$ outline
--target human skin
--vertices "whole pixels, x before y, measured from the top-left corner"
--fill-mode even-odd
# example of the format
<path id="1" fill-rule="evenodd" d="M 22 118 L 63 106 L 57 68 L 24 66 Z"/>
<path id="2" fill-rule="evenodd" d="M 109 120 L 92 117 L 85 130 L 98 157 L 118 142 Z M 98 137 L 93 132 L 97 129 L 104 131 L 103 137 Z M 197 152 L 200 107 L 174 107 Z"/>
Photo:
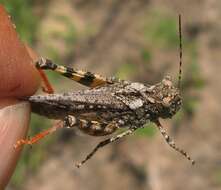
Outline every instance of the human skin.
<path id="1" fill-rule="evenodd" d="M 21 151 L 21 148 L 16 150 L 12 147 L 17 140 L 25 137 L 27 132 L 30 118 L 30 106 L 28 102 L 20 101 L 19 98 L 32 95 L 35 93 L 39 86 L 40 80 L 38 73 L 33 64 L 33 62 L 38 57 L 32 52 L 28 51 L 27 47 L 20 41 L 15 29 L 14 25 L 12 23 L 10 18 L 1 4 L 0 7 L 0 189 L 4 189 L 8 183 L 13 173 Z"/>

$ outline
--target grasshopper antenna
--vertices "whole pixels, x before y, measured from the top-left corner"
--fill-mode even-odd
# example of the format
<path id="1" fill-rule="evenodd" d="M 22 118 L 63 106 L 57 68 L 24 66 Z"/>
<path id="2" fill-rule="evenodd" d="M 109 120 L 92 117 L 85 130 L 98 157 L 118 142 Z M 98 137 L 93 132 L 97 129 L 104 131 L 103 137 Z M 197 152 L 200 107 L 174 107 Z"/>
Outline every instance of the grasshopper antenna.
<path id="1" fill-rule="evenodd" d="M 178 89 L 181 89 L 181 82 L 182 68 L 182 35 L 181 20 L 181 14 L 179 14 L 179 59 L 180 57 L 179 64 L 179 68 L 178 83 Z"/>

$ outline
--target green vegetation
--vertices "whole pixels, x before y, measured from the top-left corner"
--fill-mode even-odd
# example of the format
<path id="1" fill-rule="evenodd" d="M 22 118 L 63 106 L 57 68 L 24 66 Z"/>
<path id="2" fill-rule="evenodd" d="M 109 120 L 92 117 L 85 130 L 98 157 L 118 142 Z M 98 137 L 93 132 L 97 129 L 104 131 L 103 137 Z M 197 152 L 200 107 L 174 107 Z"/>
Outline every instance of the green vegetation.
<path id="1" fill-rule="evenodd" d="M 160 47 L 172 48 L 177 47 L 178 41 L 178 27 L 176 18 L 173 17 L 166 14 L 161 14 L 158 12 L 153 12 L 150 16 L 149 21 L 148 19 L 144 27 L 144 35 L 148 42 L 154 44 L 154 46 L 157 45 Z"/>
<path id="2" fill-rule="evenodd" d="M 16 24 L 16 29 L 20 36 L 22 40 L 26 42 L 33 43 L 35 39 L 35 36 L 37 32 L 37 24 L 38 22 L 37 17 L 34 16 L 32 11 L 33 1 L 29 0 L 24 1 L 22 0 L 11 1 L 9 0 L 0 0 L 0 3 L 4 5 L 6 9 L 10 14 L 12 17 L 13 22 Z"/>
<path id="3" fill-rule="evenodd" d="M 117 72 L 116 75 L 118 77 L 121 79 L 128 79 L 129 75 L 130 77 L 134 76 L 132 75 L 135 74 L 137 69 L 136 64 L 129 62 L 126 63 L 122 64 L 121 63 L 120 67 L 119 67 Z"/>
<path id="4" fill-rule="evenodd" d="M 221 169 L 219 165 L 215 170 L 214 175 L 214 179 L 215 183 L 221 185 Z"/>
<path id="5" fill-rule="evenodd" d="M 149 63 L 151 60 L 152 56 L 150 50 L 149 50 L 145 48 L 141 50 L 141 56 L 144 62 Z"/>
<path id="6" fill-rule="evenodd" d="M 152 137 L 156 134 L 157 130 L 155 126 L 155 124 L 150 122 L 151 123 L 147 123 L 143 129 L 140 129 L 136 131 L 136 135 L 141 136 L 143 136 Z"/>
<path id="7" fill-rule="evenodd" d="M 64 42 L 67 50 L 67 52 L 65 52 L 65 56 L 66 55 L 73 51 L 74 45 L 76 44 L 78 33 L 77 35 L 77 30 L 71 19 L 69 17 L 62 15 L 55 15 L 54 19 L 58 22 L 61 23 L 62 27 L 63 25 L 65 29 L 64 30 L 66 31 L 62 31 L 56 30 L 48 31 L 47 36 L 48 38 L 57 41 L 55 40 L 60 40 Z"/>
<path id="8" fill-rule="evenodd" d="M 69 17 L 61 15 L 57 15 L 56 14 L 55 19 L 65 25 L 66 31 L 65 33 L 61 32 L 56 34 L 56 32 L 56 30 L 54 34 L 55 36 L 57 35 L 58 38 L 62 38 L 65 41 L 66 45 L 70 46 L 72 49 L 75 44 L 77 40 L 77 36 L 78 36 L 76 27 L 75 26 L 72 21 L 71 21 Z"/>

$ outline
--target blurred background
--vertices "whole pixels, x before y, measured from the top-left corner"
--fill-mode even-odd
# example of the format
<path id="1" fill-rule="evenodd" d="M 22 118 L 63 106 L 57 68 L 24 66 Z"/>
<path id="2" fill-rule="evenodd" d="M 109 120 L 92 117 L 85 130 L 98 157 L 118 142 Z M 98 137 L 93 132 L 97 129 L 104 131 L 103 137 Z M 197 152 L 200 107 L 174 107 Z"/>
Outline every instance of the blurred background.
<path id="1" fill-rule="evenodd" d="M 178 145 L 188 152 L 196 160 L 196 164 L 193 168 L 190 163 L 168 146 L 153 124 L 148 124 L 147 128 L 140 130 L 134 135 L 101 149 L 90 161 L 79 170 L 74 167 L 74 162 L 82 160 L 85 156 L 101 139 L 84 135 L 73 129 L 63 129 L 54 134 L 49 136 L 31 148 L 26 146 L 7 190 L 56 190 L 60 189 L 99 190 L 118 190 L 122 189 L 133 190 L 175 190 L 180 189 L 199 190 L 210 190 L 221 189 L 221 140 L 220 136 L 221 90 L 220 86 L 221 78 L 221 56 L 220 52 L 221 48 L 221 2 L 217 0 L 197 0 L 193 1 L 165 0 L 43 0 L 10 1 L 6 0 L 0 0 L 10 13 L 22 40 L 30 45 L 41 55 L 49 58 L 60 64 L 66 65 L 100 74 L 104 76 L 116 76 L 120 78 L 151 84 L 158 82 L 166 75 L 171 75 L 177 82 L 179 60 L 178 13 L 182 13 L 183 51 L 183 63 L 182 94 L 184 100 L 182 110 L 171 120 L 162 121 L 163 124 Z M 51 72 L 47 72 L 50 80 L 57 92 L 67 92 L 85 88 L 74 82 Z M 33 114 L 29 135 L 31 136 L 53 125 L 53 121 L 38 116 Z"/>

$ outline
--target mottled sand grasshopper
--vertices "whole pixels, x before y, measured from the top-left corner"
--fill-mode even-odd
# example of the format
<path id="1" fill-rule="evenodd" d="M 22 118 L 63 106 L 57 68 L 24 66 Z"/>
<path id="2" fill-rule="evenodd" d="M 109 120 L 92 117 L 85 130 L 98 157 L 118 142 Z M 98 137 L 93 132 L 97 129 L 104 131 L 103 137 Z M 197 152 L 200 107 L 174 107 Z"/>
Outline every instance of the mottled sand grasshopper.
<path id="1" fill-rule="evenodd" d="M 194 164 L 194 162 L 186 152 L 176 146 L 174 142 L 169 136 L 159 122 L 159 118 L 171 118 L 180 109 L 181 105 L 180 85 L 181 77 L 182 55 L 181 18 L 179 15 L 180 56 L 180 63 L 178 88 L 173 85 L 171 78 L 167 76 L 160 82 L 154 85 L 150 85 L 111 78 L 105 78 L 98 75 L 73 69 L 68 67 L 61 66 L 54 64 L 51 60 L 42 58 L 36 63 L 36 67 L 41 70 L 51 70 L 59 73 L 66 77 L 78 82 L 91 88 L 90 89 L 67 93 L 60 94 L 36 95 L 23 98 L 31 103 L 32 111 L 40 115 L 53 119 L 58 119 L 63 121 L 63 125 L 56 125 L 30 139 L 23 139 L 18 141 L 15 145 L 16 148 L 24 144 L 32 144 L 49 134 L 53 132 L 60 127 L 76 127 L 88 135 L 97 136 L 104 136 L 114 133 L 117 129 L 122 128 L 128 129 L 123 132 L 100 142 L 86 157 L 86 158 L 75 166 L 79 167 L 92 157 L 98 149 L 110 143 L 117 141 L 123 137 L 131 134 L 139 128 L 143 128 L 145 123 L 149 122 L 154 122 L 169 145 L 174 149 L 182 154 Z"/>

